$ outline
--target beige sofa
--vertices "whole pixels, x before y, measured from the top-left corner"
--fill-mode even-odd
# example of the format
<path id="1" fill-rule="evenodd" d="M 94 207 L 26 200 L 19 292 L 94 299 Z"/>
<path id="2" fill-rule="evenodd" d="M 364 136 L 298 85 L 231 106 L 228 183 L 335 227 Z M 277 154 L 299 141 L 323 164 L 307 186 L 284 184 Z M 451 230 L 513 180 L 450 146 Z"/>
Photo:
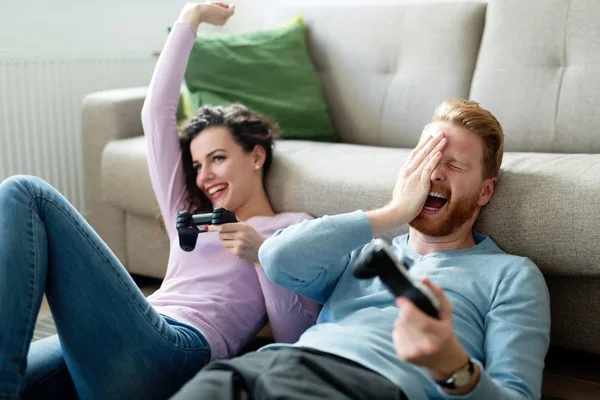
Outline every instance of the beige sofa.
<path id="1" fill-rule="evenodd" d="M 268 191 L 276 211 L 302 210 L 318 216 L 380 206 L 389 200 L 398 170 L 440 101 L 450 98 L 474 99 L 494 112 L 505 128 L 506 150 L 502 173 L 494 199 L 484 210 L 476 226 L 479 231 L 491 235 L 504 250 L 532 258 L 546 275 L 552 301 L 552 345 L 600 353 L 600 214 L 598 197 L 600 189 L 600 2 L 594 0 L 491 0 L 488 4 L 471 2 L 407 5 L 290 8 L 273 11 L 264 26 L 272 26 L 301 11 L 308 25 L 310 51 L 323 83 L 327 102 L 341 142 L 336 144 L 299 141 L 279 141 L 272 171 L 268 179 Z M 88 220 L 132 273 L 156 277 L 164 276 L 168 251 L 167 238 L 156 221 L 158 210 L 148 175 L 145 146 L 140 117 L 145 87 L 89 94 L 83 102 L 83 136 Z M 406 231 L 405 227 L 387 236 Z"/>

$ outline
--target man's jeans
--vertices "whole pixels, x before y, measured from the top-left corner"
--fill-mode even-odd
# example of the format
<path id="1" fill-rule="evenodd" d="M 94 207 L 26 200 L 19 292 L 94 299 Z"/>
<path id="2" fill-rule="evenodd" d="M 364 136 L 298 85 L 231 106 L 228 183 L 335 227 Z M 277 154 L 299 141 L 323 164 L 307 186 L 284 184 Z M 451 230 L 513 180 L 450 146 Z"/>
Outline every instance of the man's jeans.
<path id="1" fill-rule="evenodd" d="M 32 398 L 135 399 L 166 399 L 210 360 L 210 348 L 202 334 L 193 328 L 158 314 L 149 304 L 120 262 L 82 217 L 60 193 L 40 178 L 15 176 L 0 183 L 0 399 Z M 44 292 L 47 297 L 59 335 L 30 344 Z"/>

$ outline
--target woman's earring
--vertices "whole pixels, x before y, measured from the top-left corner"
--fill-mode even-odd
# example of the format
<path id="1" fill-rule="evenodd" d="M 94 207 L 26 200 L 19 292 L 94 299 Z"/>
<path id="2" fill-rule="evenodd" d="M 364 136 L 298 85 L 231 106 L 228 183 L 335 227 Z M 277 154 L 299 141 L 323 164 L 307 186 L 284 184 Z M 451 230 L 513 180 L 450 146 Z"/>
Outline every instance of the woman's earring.
<path id="1" fill-rule="evenodd" d="M 255 170 L 256 168 L 258 170 L 260 167 L 257 163 L 255 166 Z"/>

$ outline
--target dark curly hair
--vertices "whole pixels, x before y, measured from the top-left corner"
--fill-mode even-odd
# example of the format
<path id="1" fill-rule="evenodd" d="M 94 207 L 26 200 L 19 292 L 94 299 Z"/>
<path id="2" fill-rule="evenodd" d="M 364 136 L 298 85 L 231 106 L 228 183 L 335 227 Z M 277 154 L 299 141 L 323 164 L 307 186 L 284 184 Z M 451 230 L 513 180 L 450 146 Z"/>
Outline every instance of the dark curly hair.
<path id="1" fill-rule="evenodd" d="M 245 152 L 251 152 L 256 145 L 262 146 L 267 154 L 263 167 L 262 183 L 264 187 L 266 177 L 272 163 L 272 156 L 275 139 L 279 138 L 280 130 L 278 125 L 265 116 L 255 112 L 243 105 L 237 103 L 225 106 L 201 106 L 180 133 L 180 142 L 182 154 L 182 167 L 184 172 L 186 193 L 181 206 L 191 213 L 208 212 L 212 210 L 211 202 L 201 190 L 196 186 L 197 170 L 193 167 L 190 146 L 193 139 L 200 134 L 206 128 L 217 126 L 222 126 L 229 129 L 236 143 L 240 145 Z"/>

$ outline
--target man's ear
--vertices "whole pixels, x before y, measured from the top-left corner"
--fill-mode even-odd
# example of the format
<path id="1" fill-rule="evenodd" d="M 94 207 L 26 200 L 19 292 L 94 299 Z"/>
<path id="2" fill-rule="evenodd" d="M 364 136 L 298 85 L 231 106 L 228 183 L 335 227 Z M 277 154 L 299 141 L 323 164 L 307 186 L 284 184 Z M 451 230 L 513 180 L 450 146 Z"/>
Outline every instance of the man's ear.
<path id="1" fill-rule="evenodd" d="M 493 195 L 496 183 L 497 183 L 497 176 L 492 178 L 488 178 L 484 180 L 479 199 L 477 204 L 481 207 L 485 206 L 491 199 Z"/>
<path id="2" fill-rule="evenodd" d="M 252 156 L 253 162 L 255 166 L 259 166 L 261 169 L 266 159 L 266 151 L 263 146 L 259 145 L 255 145 L 253 150 L 252 151 Z"/>

